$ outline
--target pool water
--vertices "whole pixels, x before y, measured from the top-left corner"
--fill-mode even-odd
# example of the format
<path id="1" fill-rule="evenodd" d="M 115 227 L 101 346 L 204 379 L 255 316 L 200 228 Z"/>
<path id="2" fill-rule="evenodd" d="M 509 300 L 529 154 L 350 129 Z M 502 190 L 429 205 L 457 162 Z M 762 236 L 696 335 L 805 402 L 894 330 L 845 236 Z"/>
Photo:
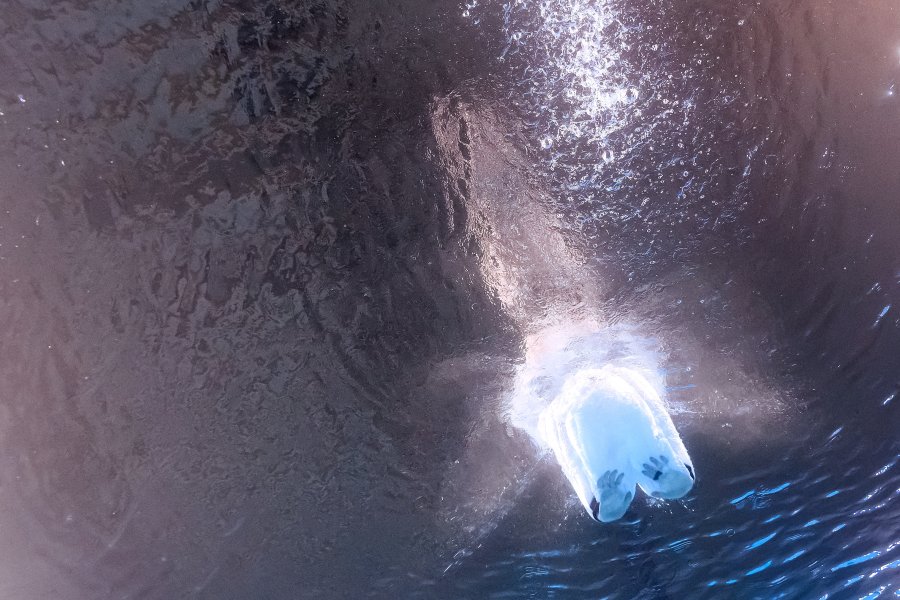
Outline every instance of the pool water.
<path id="1" fill-rule="evenodd" d="M 758 3 L 552 0 L 57 1 L 12 0 L 0 15 L 0 528 L 0 598 L 648 598 L 871 598 L 900 596 L 900 540 L 896 526 L 900 488 L 900 243 L 900 178 L 900 7 L 885 1 L 764 0 Z M 509 418 L 509 398 L 535 332 L 586 319 L 603 328 L 626 327 L 657 345 L 667 405 L 698 472 L 694 489 L 680 501 L 637 498 L 621 521 L 601 525 L 587 517 L 561 472 Z"/>

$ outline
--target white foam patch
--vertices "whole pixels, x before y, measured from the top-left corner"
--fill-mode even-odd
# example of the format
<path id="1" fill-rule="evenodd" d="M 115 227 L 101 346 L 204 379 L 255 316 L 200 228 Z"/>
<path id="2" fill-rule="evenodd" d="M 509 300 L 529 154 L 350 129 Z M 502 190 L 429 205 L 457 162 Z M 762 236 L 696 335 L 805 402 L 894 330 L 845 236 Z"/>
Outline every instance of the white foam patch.
<path id="1" fill-rule="evenodd" d="M 513 424 L 529 434 L 537 446 L 552 453 L 588 513 L 604 522 L 621 518 L 634 496 L 637 485 L 646 493 L 661 498 L 680 498 L 692 488 L 693 466 L 664 402 L 664 383 L 651 342 L 622 327 L 602 329 L 592 322 L 548 328 L 528 338 L 525 363 L 518 369 L 515 388 L 508 404 L 508 417 Z"/>

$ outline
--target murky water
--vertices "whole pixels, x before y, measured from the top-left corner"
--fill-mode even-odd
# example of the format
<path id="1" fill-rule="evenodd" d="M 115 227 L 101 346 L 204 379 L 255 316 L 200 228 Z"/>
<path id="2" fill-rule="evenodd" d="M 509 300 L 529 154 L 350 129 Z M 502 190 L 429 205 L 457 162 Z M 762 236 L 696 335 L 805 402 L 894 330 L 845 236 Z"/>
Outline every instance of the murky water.
<path id="1" fill-rule="evenodd" d="M 900 207 L 900 8 L 889 2 L 676 3 L 563 0 L 224 2 L 14 2 L 0 14 L 0 449 L 0 598 L 873 598 L 899 595 L 900 399 Z M 560 472 L 507 418 L 527 339 L 549 325 L 586 320 L 632 330 L 657 344 L 671 412 L 698 471 L 697 484 L 683 501 L 660 503 L 639 497 L 621 522 L 600 526 L 585 516 Z"/>

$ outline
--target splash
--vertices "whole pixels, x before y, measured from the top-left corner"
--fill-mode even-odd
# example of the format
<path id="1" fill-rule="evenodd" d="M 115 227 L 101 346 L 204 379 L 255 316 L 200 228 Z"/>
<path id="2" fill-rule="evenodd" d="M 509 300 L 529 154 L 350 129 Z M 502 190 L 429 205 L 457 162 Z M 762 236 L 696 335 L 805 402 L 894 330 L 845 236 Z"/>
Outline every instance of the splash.
<path id="1" fill-rule="evenodd" d="M 552 453 L 588 514 L 598 521 L 608 522 L 622 518 L 635 496 L 636 486 L 655 498 L 679 499 L 693 487 L 694 473 L 692 463 L 664 403 L 663 379 L 651 341 L 624 327 L 602 329 L 590 322 L 546 329 L 529 338 L 526 359 L 517 375 L 515 390 L 509 405 L 509 421 L 529 434 L 537 446 Z"/>
<path id="2" fill-rule="evenodd" d="M 597 322 L 586 321 L 556 325 L 539 331 L 527 337 L 525 359 L 516 372 L 514 386 L 506 405 L 506 414 L 510 423 L 527 433 L 538 447 L 545 450 L 549 447 L 540 432 L 539 423 L 541 414 L 559 394 L 568 379 L 579 371 L 603 368 L 609 366 L 626 368 L 640 374 L 662 398 L 665 394 L 664 374 L 660 367 L 660 356 L 652 340 L 639 334 L 634 328 L 626 326 L 603 327 Z"/>

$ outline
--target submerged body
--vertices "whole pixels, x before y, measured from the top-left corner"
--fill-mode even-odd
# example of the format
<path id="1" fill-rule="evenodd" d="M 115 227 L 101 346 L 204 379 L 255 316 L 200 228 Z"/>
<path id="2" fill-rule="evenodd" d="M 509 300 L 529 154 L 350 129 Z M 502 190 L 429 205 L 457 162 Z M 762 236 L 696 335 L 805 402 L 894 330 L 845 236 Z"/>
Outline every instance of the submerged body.
<path id="1" fill-rule="evenodd" d="M 691 461 L 657 390 L 639 371 L 625 367 L 605 366 L 600 368 L 584 369 L 570 375 L 558 394 L 540 415 L 538 425 L 541 441 L 551 449 L 582 504 L 592 517 L 601 522 L 615 521 L 623 516 L 634 497 L 636 485 L 651 496 L 666 499 L 677 499 L 688 493 L 693 485 L 694 473 Z"/>

